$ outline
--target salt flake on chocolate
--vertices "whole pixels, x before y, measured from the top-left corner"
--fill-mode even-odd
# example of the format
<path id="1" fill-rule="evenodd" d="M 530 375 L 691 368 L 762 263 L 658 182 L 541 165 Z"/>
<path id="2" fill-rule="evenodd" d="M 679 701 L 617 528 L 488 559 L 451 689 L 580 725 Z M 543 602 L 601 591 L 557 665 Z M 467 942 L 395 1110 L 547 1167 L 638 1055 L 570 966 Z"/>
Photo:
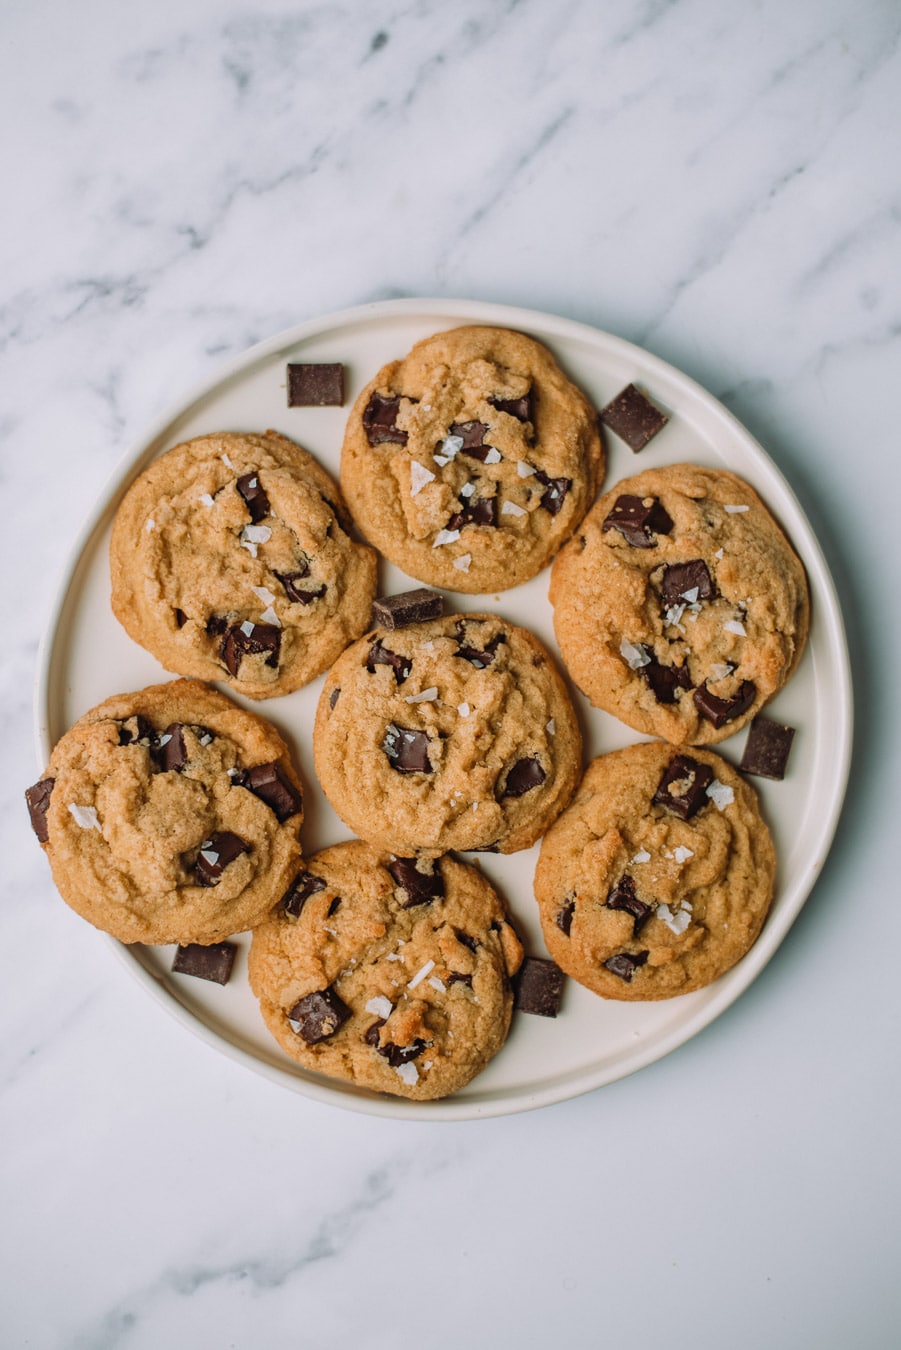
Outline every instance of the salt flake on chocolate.
<path id="1" fill-rule="evenodd" d="M 95 829 L 102 833 L 96 809 L 90 806 L 84 806 L 73 803 L 68 803 L 68 810 L 79 827 L 83 829 Z"/>

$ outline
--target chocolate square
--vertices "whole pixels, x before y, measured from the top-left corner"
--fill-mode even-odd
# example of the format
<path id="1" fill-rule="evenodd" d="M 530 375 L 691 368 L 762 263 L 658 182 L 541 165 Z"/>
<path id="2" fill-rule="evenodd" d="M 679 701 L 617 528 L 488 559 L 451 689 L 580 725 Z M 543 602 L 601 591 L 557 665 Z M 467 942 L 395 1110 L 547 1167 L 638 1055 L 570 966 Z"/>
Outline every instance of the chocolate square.
<path id="1" fill-rule="evenodd" d="M 374 623 L 388 629 L 395 629 L 441 617 L 444 611 L 444 600 L 442 596 L 425 588 L 420 588 L 409 591 L 377 598 L 373 604 L 372 618 Z"/>
<path id="2" fill-rule="evenodd" d="M 666 424 L 669 419 L 634 385 L 630 383 L 599 413 L 600 421 L 624 440 L 635 453 L 639 452 Z"/>
<path id="3" fill-rule="evenodd" d="M 611 510 L 603 521 L 601 533 L 616 529 L 631 546 L 646 549 L 656 547 L 656 534 L 669 534 L 673 527 L 673 521 L 658 499 L 653 497 L 643 498 L 628 493 L 617 497 Z"/>
<path id="4" fill-rule="evenodd" d="M 26 790 L 25 795 L 32 828 L 40 843 L 48 843 L 48 829 L 46 817 L 55 780 L 49 777 L 38 782 Z"/>
<path id="5" fill-rule="evenodd" d="M 203 979 L 225 985 L 229 980 L 233 967 L 238 947 L 228 941 L 208 945 L 192 944 L 178 947 L 172 966 L 173 972 Z"/>
<path id="6" fill-rule="evenodd" d="M 697 761 L 686 755 L 676 754 L 664 773 L 652 800 L 654 804 L 663 806 L 684 820 L 690 819 L 708 802 L 707 789 L 713 779 L 713 771 L 709 765 Z"/>
<path id="7" fill-rule="evenodd" d="M 551 960 L 536 958 L 526 958 L 514 982 L 514 1006 L 519 1011 L 545 1017 L 556 1018 L 560 1009 L 565 973 Z"/>
<path id="8" fill-rule="evenodd" d="M 333 1035 L 351 1015 L 351 1010 L 333 988 L 329 988 L 309 994 L 302 998 L 288 1011 L 287 1016 L 293 1030 L 309 1044 L 315 1044 Z"/>
<path id="9" fill-rule="evenodd" d="M 753 719 L 740 766 L 743 772 L 780 781 L 784 779 L 787 761 L 795 733 L 795 728 L 760 717 Z"/>
<path id="10" fill-rule="evenodd" d="M 247 770 L 242 771 L 233 777 L 233 785 L 247 789 L 273 810 L 279 822 L 283 823 L 302 809 L 302 798 L 300 793 L 277 762 L 273 762 L 254 766 Z"/>
<path id="11" fill-rule="evenodd" d="M 287 396 L 288 406 L 341 406 L 344 402 L 344 365 L 339 363 L 287 363 Z"/>
<path id="12" fill-rule="evenodd" d="M 693 696 L 695 704 L 701 714 L 717 728 L 738 717 L 752 705 L 756 696 L 756 689 L 754 683 L 745 679 L 732 699 L 722 699 L 715 696 L 707 689 L 706 682 L 696 689 Z"/>

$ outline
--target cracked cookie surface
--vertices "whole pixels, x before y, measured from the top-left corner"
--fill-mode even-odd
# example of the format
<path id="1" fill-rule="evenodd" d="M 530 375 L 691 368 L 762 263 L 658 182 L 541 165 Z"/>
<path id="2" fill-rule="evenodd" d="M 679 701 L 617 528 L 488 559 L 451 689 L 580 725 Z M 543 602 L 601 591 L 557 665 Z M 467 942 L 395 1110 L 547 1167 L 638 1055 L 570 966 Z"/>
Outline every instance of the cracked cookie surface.
<path id="1" fill-rule="evenodd" d="M 505 854 L 530 846 L 566 804 L 579 778 L 582 740 L 569 694 L 547 651 L 531 633 L 494 615 L 453 615 L 395 630 L 376 629 L 348 649 L 328 673 L 317 710 L 314 733 L 316 775 L 335 810 L 355 833 L 372 843 L 403 853 L 493 848 Z"/>
<path id="2" fill-rule="evenodd" d="M 520 965 L 522 949 L 497 894 L 477 868 L 447 857 L 426 862 L 394 857 L 356 840 L 328 848 L 307 861 L 281 906 L 253 933 L 248 966 L 250 982 L 269 1030 L 287 1054 L 307 1068 L 377 1091 L 422 1100 L 446 1096 L 468 1083 L 502 1046 L 509 1028 L 512 1006 L 510 978 Z"/>
<path id="3" fill-rule="evenodd" d="M 549 591 L 558 643 L 567 669 L 595 706 L 610 712 L 635 730 L 676 743 L 704 744 L 720 741 L 748 722 L 791 676 L 805 648 L 809 621 L 808 588 L 802 564 L 767 508 L 749 485 L 728 471 L 683 464 L 648 471 L 622 481 L 600 498 L 554 563 Z"/>
<path id="4" fill-rule="evenodd" d="M 596 412 L 579 389 L 565 376 L 546 347 L 521 333 L 488 327 L 462 327 L 418 342 L 405 359 L 387 364 L 360 394 L 348 419 L 341 464 L 341 483 L 350 507 L 366 538 L 410 575 L 433 585 L 473 593 L 505 589 L 527 580 L 543 568 L 582 518 L 601 484 L 605 463 Z"/>
<path id="5" fill-rule="evenodd" d="M 223 681 L 243 695 L 255 699 L 290 693 L 319 675 L 368 624 L 376 585 L 375 554 L 350 538 L 348 518 L 336 484 L 303 448 L 272 431 L 261 434 L 224 433 L 197 438 L 173 448 L 154 462 L 132 483 L 117 512 L 111 541 L 112 607 L 128 634 L 172 671 L 201 679 Z"/>
<path id="6" fill-rule="evenodd" d="M 755 792 L 730 765 L 711 751 L 650 742 L 607 754 L 592 762 L 572 803 L 544 837 L 534 882 L 546 946 L 556 963 L 576 980 L 603 997 L 621 1000 L 657 1000 L 699 989 L 732 967 L 756 941 L 771 903 L 776 859 L 770 833 L 760 814 Z"/>
<path id="7" fill-rule="evenodd" d="M 181 680 L 109 698 L 77 721 L 56 745 L 40 785 L 41 813 L 31 818 L 49 859 L 57 887 L 68 904 L 91 923 L 127 943 L 212 943 L 257 924 L 280 898 L 296 870 L 300 856 L 298 836 L 303 817 L 301 785 L 282 737 L 271 725 L 200 682 Z"/>

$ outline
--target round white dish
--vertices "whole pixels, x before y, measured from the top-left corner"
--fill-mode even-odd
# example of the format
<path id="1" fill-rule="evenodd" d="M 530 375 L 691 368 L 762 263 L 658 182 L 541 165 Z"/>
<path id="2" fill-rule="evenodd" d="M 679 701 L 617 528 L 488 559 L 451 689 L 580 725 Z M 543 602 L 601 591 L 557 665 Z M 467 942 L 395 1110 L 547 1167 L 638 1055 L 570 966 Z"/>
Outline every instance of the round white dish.
<path id="1" fill-rule="evenodd" d="M 453 1098 L 424 1104 L 380 1096 L 309 1073 L 283 1055 L 266 1030 L 246 980 L 247 934 L 235 938 L 240 950 L 227 987 L 171 973 L 173 948 L 113 947 L 158 1003 L 208 1042 L 276 1081 L 321 1101 L 371 1114 L 412 1119 L 460 1119 L 507 1114 L 559 1101 L 614 1081 L 666 1055 L 708 1025 L 753 981 L 780 944 L 816 881 L 834 835 L 846 786 L 852 741 L 852 707 L 848 652 L 834 586 L 815 536 L 791 489 L 762 448 L 723 406 L 687 376 L 630 343 L 571 320 L 522 309 L 471 301 L 418 299 L 381 302 L 309 321 L 253 347 L 159 419 L 125 456 L 79 536 L 62 579 L 39 660 L 35 710 L 38 759 L 42 770 L 57 739 L 83 713 L 108 696 L 174 677 L 123 633 L 109 605 L 108 545 L 112 520 L 124 490 L 151 459 L 181 441 L 212 431 L 275 429 L 304 445 L 337 477 L 345 417 L 357 393 L 381 365 L 404 354 L 416 340 L 445 328 L 474 322 L 521 329 L 549 345 L 567 372 L 600 409 L 630 381 L 638 382 L 670 416 L 670 422 L 638 456 L 607 432 L 608 467 L 603 490 L 641 469 L 685 460 L 731 469 L 752 483 L 784 527 L 807 568 L 813 616 L 808 647 L 795 675 L 766 713 L 798 728 L 784 782 L 752 779 L 775 839 L 779 859 L 774 904 L 758 943 L 736 967 L 705 990 L 655 1004 L 605 1002 L 569 979 L 556 1020 L 516 1013 L 508 1042 L 486 1071 Z M 304 781 L 306 816 L 301 842 L 307 855 L 348 836 L 313 778 L 311 732 L 321 678 L 302 691 L 251 706 L 275 723 L 292 746 Z M 531 887 L 538 847 L 510 856 L 479 854 L 477 860 L 508 902 L 528 953 L 545 956 Z M 555 652 L 547 569 L 522 587 L 486 597 L 447 593 L 447 609 L 494 611 L 531 629 Z M 287 408 L 285 365 L 290 361 L 343 362 L 346 402 L 342 408 Z M 586 760 L 639 738 L 573 691 L 585 732 Z M 380 594 L 421 584 L 381 560 Z M 747 732 L 742 731 L 714 748 L 735 765 L 739 764 Z"/>

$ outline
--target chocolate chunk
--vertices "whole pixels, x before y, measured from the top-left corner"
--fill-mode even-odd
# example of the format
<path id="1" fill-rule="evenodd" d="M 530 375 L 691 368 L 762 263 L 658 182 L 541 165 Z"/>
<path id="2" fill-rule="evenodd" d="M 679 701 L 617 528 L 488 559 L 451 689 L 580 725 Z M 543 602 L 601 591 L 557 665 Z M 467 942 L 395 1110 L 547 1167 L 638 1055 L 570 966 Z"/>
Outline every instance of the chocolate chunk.
<path id="1" fill-rule="evenodd" d="M 698 711 L 717 728 L 737 718 L 752 705 L 756 696 L 756 689 L 754 683 L 745 679 L 732 699 L 722 699 L 715 696 L 707 689 L 706 682 L 696 689 L 693 696 Z"/>
<path id="2" fill-rule="evenodd" d="M 366 1043 L 377 1048 L 379 1044 L 380 1035 L 379 1034 L 381 1029 L 386 1023 L 386 1019 L 380 1018 L 373 1022 L 364 1034 L 363 1038 Z"/>
<path id="3" fill-rule="evenodd" d="M 623 875 L 610 891 L 607 897 L 606 904 L 610 909 L 627 911 L 633 918 L 633 935 L 637 936 L 641 929 L 653 913 L 653 908 L 636 897 L 634 879 L 628 875 Z"/>
<path id="4" fill-rule="evenodd" d="M 341 691 L 340 687 L 336 687 L 331 693 L 329 697 L 329 705 L 331 710 L 335 710 L 334 709 L 340 696 Z"/>
<path id="5" fill-rule="evenodd" d="M 176 622 L 177 628 L 180 629 L 188 622 L 188 617 L 183 610 L 177 607 L 174 610 L 174 614 Z"/>
<path id="6" fill-rule="evenodd" d="M 503 798 L 518 798 L 535 788 L 545 781 L 546 772 L 536 757 L 522 758 L 515 763 L 508 773 L 505 786 L 501 794 Z"/>
<path id="7" fill-rule="evenodd" d="M 449 429 L 449 435 L 461 438 L 463 443 L 459 452 L 484 463 L 492 447 L 484 442 L 484 437 L 490 427 L 477 420 L 461 423 L 453 423 Z"/>
<path id="8" fill-rule="evenodd" d="M 432 870 L 425 872 L 419 869 L 416 858 L 402 858 L 398 857 L 387 863 L 387 869 L 405 898 L 400 901 L 402 908 L 410 908 L 443 897 L 445 893 L 444 881 L 436 864 L 431 861 L 421 861 Z"/>
<path id="9" fill-rule="evenodd" d="M 444 598 L 437 593 L 424 588 L 420 588 L 390 596 L 380 597 L 374 601 L 372 614 L 373 622 L 387 629 L 396 629 L 441 617 L 444 611 Z"/>
<path id="10" fill-rule="evenodd" d="M 670 606 L 682 603 L 692 603 L 696 600 L 708 600 L 716 597 L 716 589 L 705 562 L 699 558 L 680 564 L 676 564 L 665 567 L 661 583 L 661 594 L 665 603 Z M 693 592 L 697 592 L 692 601 L 687 598 Z"/>
<path id="11" fill-rule="evenodd" d="M 194 869 L 196 882 L 201 886 L 210 887 L 217 885 L 226 867 L 241 855 L 250 851 L 250 844 L 228 830 L 215 833 L 201 843 Z"/>
<path id="12" fill-rule="evenodd" d="M 551 478 L 539 469 L 534 476 L 546 489 L 541 498 L 540 505 L 552 515 L 558 514 L 562 507 L 565 498 L 572 484 L 572 480 L 565 477 Z"/>
<path id="13" fill-rule="evenodd" d="M 559 1012 L 565 975 L 553 961 L 536 958 L 526 958 L 514 982 L 514 1006 L 520 1011 L 541 1016 L 555 1018 Z"/>
<path id="14" fill-rule="evenodd" d="M 194 943 L 178 947 L 172 966 L 172 972 L 196 977 L 224 985 L 228 982 L 232 971 L 237 951 L 235 944 L 228 942 L 220 942 L 206 946 Z"/>
<path id="15" fill-rule="evenodd" d="M 487 401 L 493 407 L 508 414 L 522 422 L 534 422 L 533 399 L 533 390 L 530 389 L 525 395 L 519 398 L 507 399 L 496 397 L 489 397 Z"/>
<path id="16" fill-rule="evenodd" d="M 337 912 L 341 906 L 343 897 L 337 896 L 330 902 L 327 912 L 327 917 L 333 917 Z"/>
<path id="17" fill-rule="evenodd" d="M 569 899 L 563 905 L 557 913 L 555 919 L 556 926 L 567 936 L 570 935 L 575 906 L 575 900 Z"/>
<path id="18" fill-rule="evenodd" d="M 394 443 L 406 445 L 408 440 L 408 432 L 397 427 L 395 423 L 400 407 L 400 396 L 386 397 L 374 391 L 362 415 L 362 424 L 370 445 L 374 446 L 384 443 Z"/>
<path id="19" fill-rule="evenodd" d="M 740 767 L 744 772 L 780 781 L 784 779 L 787 761 L 795 732 L 795 728 L 758 716 L 752 723 Z"/>
<path id="20" fill-rule="evenodd" d="M 283 823 L 302 809 L 302 797 L 300 792 L 290 780 L 276 761 L 265 764 L 254 766 L 235 775 L 232 780 L 233 785 L 249 790 L 272 809 L 279 822 Z"/>
<path id="21" fill-rule="evenodd" d="M 229 621 L 227 617 L 222 615 L 211 615 L 206 622 L 205 630 L 208 636 L 222 636 L 226 631 L 229 625 Z"/>
<path id="22" fill-rule="evenodd" d="M 497 523 L 497 497 L 472 497 L 466 503 L 461 510 L 451 516 L 446 525 L 447 530 L 459 530 L 468 524 L 496 527 Z"/>
<path id="23" fill-rule="evenodd" d="M 645 964 L 649 954 L 646 950 L 632 954 L 620 952 L 609 958 L 603 963 L 606 968 L 626 982 L 631 982 L 633 976 L 636 969 Z"/>
<path id="24" fill-rule="evenodd" d="M 265 654 L 265 664 L 277 669 L 280 650 L 281 630 L 278 626 L 269 624 L 255 624 L 249 621 L 230 624 L 226 629 L 220 648 L 220 656 L 231 675 L 237 679 L 244 655 Z"/>
<path id="25" fill-rule="evenodd" d="M 458 983 L 462 983 L 472 990 L 473 984 L 473 975 L 456 972 L 449 972 L 446 982 L 448 986 Z"/>
<path id="26" fill-rule="evenodd" d="M 351 1015 L 351 1010 L 341 999 L 332 987 L 309 994 L 300 999 L 287 1014 L 288 1019 L 295 1031 L 309 1044 L 316 1044 L 334 1034 L 338 1029 Z"/>
<path id="27" fill-rule="evenodd" d="M 301 871 L 295 878 L 293 883 L 282 899 L 281 906 L 284 912 L 294 918 L 299 917 L 307 900 L 314 894 L 326 888 L 327 884 L 325 880 L 307 871 Z"/>
<path id="28" fill-rule="evenodd" d="M 662 428 L 669 420 L 634 384 L 629 384 L 599 413 L 600 420 L 626 442 L 635 453 L 639 452 Z"/>
<path id="29" fill-rule="evenodd" d="M 186 724 L 171 723 L 150 748 L 159 768 L 162 772 L 172 771 L 182 772 L 190 759 L 185 738 Z M 208 745 L 213 739 L 213 733 L 207 728 L 200 726 L 190 726 L 189 729 L 201 745 Z"/>
<path id="30" fill-rule="evenodd" d="M 473 953 L 476 953 L 479 944 L 476 939 L 462 930 L 454 929 L 455 936 L 459 942 Z"/>
<path id="31" fill-rule="evenodd" d="M 270 505 L 268 497 L 260 482 L 256 472 L 250 472 L 237 479 L 236 486 L 238 491 L 248 506 L 253 524 L 257 523 L 270 514 Z"/>
<path id="32" fill-rule="evenodd" d="M 615 528 L 634 547 L 646 549 L 656 547 L 656 534 L 669 534 L 673 527 L 673 522 L 658 498 L 643 498 L 625 493 L 617 498 L 612 509 L 603 522 L 602 533 Z"/>
<path id="33" fill-rule="evenodd" d="M 288 598 L 293 602 L 308 605 L 325 594 L 327 588 L 325 584 L 311 587 L 303 587 L 297 584 L 309 575 L 309 568 L 307 565 L 304 569 L 289 573 L 281 573 L 276 570 L 275 575 L 283 587 Z"/>
<path id="34" fill-rule="evenodd" d="M 403 683 L 410 674 L 412 666 L 411 659 L 393 651 L 384 646 L 377 638 L 370 647 L 366 663 L 366 670 L 374 674 L 376 665 L 382 664 L 387 665 L 393 669 L 397 685 Z"/>
<path id="35" fill-rule="evenodd" d="M 456 655 L 468 661 L 478 669 L 483 669 L 494 661 L 498 646 L 506 640 L 503 633 L 496 634 L 484 647 L 480 648 L 466 642 L 466 623 L 461 620 L 455 628 L 458 650 Z"/>
<path id="36" fill-rule="evenodd" d="M 287 396 L 288 406 L 341 406 L 344 402 L 344 366 L 339 363 L 287 363 Z"/>
<path id="37" fill-rule="evenodd" d="M 26 802 L 32 828 L 39 841 L 45 844 L 48 840 L 48 827 L 46 817 L 55 780 L 54 778 L 47 778 L 37 782 L 25 791 Z"/>
<path id="38" fill-rule="evenodd" d="M 401 773 L 429 773 L 434 772 L 428 754 L 429 738 L 424 732 L 389 723 L 382 744 L 383 751 L 388 758 L 392 768 Z"/>
<path id="39" fill-rule="evenodd" d="M 677 700 L 677 690 L 688 690 L 692 688 L 691 675 L 687 666 L 672 666 L 661 664 L 652 653 L 652 649 L 642 643 L 642 649 L 651 657 L 647 664 L 639 668 L 639 673 L 647 682 L 659 703 L 666 704 L 674 704 Z"/>
<path id="40" fill-rule="evenodd" d="M 713 780 L 713 771 L 710 766 L 683 755 L 676 755 L 665 770 L 652 800 L 654 804 L 663 806 L 684 820 L 691 819 L 708 801 L 706 789 Z"/>
<path id="41" fill-rule="evenodd" d="M 118 737 L 119 745 L 123 746 L 135 743 L 143 744 L 149 748 L 156 740 L 156 733 L 150 723 L 142 715 L 138 714 L 121 721 Z"/>
<path id="42" fill-rule="evenodd" d="M 417 1037 L 410 1045 L 402 1046 L 389 1042 L 382 1046 L 376 1043 L 377 1053 L 386 1059 L 391 1067 L 396 1068 L 417 1058 L 432 1043 Z"/>

